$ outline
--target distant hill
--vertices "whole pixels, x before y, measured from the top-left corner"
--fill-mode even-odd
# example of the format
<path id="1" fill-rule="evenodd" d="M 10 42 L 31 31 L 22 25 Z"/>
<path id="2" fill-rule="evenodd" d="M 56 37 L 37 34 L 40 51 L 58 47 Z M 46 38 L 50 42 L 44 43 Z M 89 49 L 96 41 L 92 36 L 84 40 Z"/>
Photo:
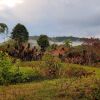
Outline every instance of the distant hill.
<path id="1" fill-rule="evenodd" d="M 62 42 L 67 39 L 70 39 L 72 41 L 84 41 L 85 38 L 82 38 L 70 36 L 66 37 L 68 36 L 64 36 L 62 37 L 49 37 L 49 41 L 50 40 L 54 42 Z M 34 40 L 36 40 L 40 37 L 38 36 L 30 36 L 29 39 Z"/>

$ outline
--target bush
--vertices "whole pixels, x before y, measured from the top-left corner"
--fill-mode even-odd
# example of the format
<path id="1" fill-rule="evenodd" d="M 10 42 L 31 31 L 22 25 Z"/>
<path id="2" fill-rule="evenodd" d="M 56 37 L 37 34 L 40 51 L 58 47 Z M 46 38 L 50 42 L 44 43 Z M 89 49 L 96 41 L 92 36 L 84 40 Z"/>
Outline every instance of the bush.
<path id="1" fill-rule="evenodd" d="M 59 58 L 55 57 L 52 56 L 52 55 L 46 54 L 48 55 L 44 55 L 42 60 L 44 61 L 43 67 L 44 65 L 42 72 L 42 74 L 48 78 L 57 78 L 59 76 L 59 72 L 61 67 L 61 60 Z"/>
<path id="2" fill-rule="evenodd" d="M 0 52 L 0 84 L 5 84 L 6 85 L 10 83 L 11 79 L 11 75 L 10 70 L 12 65 L 10 59 L 9 61 L 8 55 L 3 52 Z"/>
<path id="3" fill-rule="evenodd" d="M 12 72 L 12 76 L 11 83 L 16 84 L 16 83 L 20 83 L 24 82 L 23 75 L 21 72 L 17 72 L 17 71 L 13 73 Z"/>
<path id="4" fill-rule="evenodd" d="M 95 73 L 93 72 L 89 72 L 83 68 L 79 67 L 70 67 L 70 66 L 64 70 L 63 69 L 61 75 L 64 75 L 62 76 L 70 78 L 73 77 L 78 77 L 76 78 L 81 77 L 79 78 L 83 77 L 87 77 L 91 75 L 95 75 Z"/>
<path id="5" fill-rule="evenodd" d="M 70 80 L 65 81 L 59 85 L 62 85 L 58 87 L 61 88 L 58 90 L 60 90 L 57 94 L 58 98 L 59 97 L 67 98 L 70 97 L 70 100 L 100 100 L 100 79 L 98 79 L 95 77 L 90 77 L 86 78 L 82 78 L 75 80 L 76 79 Z"/>
<path id="6" fill-rule="evenodd" d="M 30 82 L 40 80 L 38 79 L 43 78 L 41 77 L 39 72 L 35 70 L 36 71 L 27 71 L 27 72 L 20 70 L 20 67 L 19 69 L 15 69 L 13 73 L 12 71 L 11 80 L 11 84 L 22 83 Z"/>
<path id="7" fill-rule="evenodd" d="M 21 70 L 20 69 L 19 65 L 20 61 L 18 60 L 17 60 L 15 65 L 13 66 L 12 65 L 11 61 L 8 55 L 3 52 L 0 52 L 0 85 L 6 85 L 20 83 L 30 82 L 35 80 L 39 80 L 41 77 L 39 72 L 35 69 L 35 71 L 30 70 L 32 71 L 27 71 L 25 72 Z M 12 70 L 13 68 L 12 67 L 16 67 L 14 68 L 16 69 Z"/>

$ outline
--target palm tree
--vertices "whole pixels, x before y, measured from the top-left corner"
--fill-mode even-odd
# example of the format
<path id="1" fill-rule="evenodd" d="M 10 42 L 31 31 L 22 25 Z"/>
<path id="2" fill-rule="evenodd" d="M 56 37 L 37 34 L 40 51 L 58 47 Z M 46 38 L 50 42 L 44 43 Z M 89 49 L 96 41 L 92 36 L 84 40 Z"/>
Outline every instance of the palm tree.
<path id="1" fill-rule="evenodd" d="M 71 47 L 72 45 L 72 41 L 69 39 L 68 39 L 64 41 L 65 46 L 67 47 Z"/>
<path id="2" fill-rule="evenodd" d="M 8 33 L 8 26 L 4 23 L 0 23 L 0 35 L 2 32 L 3 34 L 4 32 L 6 37 Z M 5 42 L 5 38 L 6 38 L 5 36 L 4 40 Z"/>

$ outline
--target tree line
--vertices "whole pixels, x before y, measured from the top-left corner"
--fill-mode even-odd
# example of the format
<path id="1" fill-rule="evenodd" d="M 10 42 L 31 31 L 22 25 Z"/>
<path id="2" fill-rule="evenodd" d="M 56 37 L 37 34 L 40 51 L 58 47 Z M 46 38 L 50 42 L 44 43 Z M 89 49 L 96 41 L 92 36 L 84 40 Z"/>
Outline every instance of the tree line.
<path id="1" fill-rule="evenodd" d="M 11 39 L 15 41 L 15 43 L 12 49 L 10 45 L 7 46 L 6 51 L 10 56 L 16 57 L 26 61 L 29 60 L 27 61 L 36 60 L 41 60 L 41 59 L 48 47 L 51 47 L 53 51 L 54 50 L 59 49 L 56 44 L 54 44 L 51 46 L 49 42 L 49 37 L 46 35 L 40 35 L 38 39 L 37 40 L 37 44 L 39 45 L 40 49 L 34 46 L 35 47 L 31 47 L 29 43 L 28 44 L 29 37 L 29 33 L 26 27 L 23 25 L 19 23 L 13 28 L 13 29 L 11 33 Z M 81 47 L 76 50 L 75 51 L 75 47 L 72 47 L 72 41 L 68 39 L 64 41 L 64 45 L 63 46 L 71 49 L 68 50 L 70 51 L 65 52 L 63 55 L 59 54 L 59 58 L 63 59 L 61 60 L 63 61 L 72 63 L 83 64 L 90 64 L 98 62 L 100 62 L 100 55 L 99 57 L 100 52 L 99 47 L 100 49 L 100 39 L 90 38 L 91 39 L 86 38 L 85 37 L 84 42 L 81 46 Z M 8 32 L 8 26 L 6 24 L 2 23 L 0 23 L 0 33 L 5 33 L 7 36 Z M 82 49 L 80 53 L 79 49 Z"/>
<path id="2" fill-rule="evenodd" d="M 40 35 L 40 36 L 37 41 L 38 45 L 40 46 L 40 50 L 38 50 L 35 46 L 31 48 L 30 43 L 28 43 L 29 37 L 29 33 L 26 27 L 23 25 L 19 23 L 13 28 L 13 29 L 10 35 L 11 35 L 11 39 L 14 40 L 15 43 L 12 49 L 10 49 L 11 47 L 9 43 L 6 50 L 6 52 L 11 56 L 15 56 L 13 57 L 21 58 L 23 60 L 39 60 L 42 56 L 44 52 L 45 52 L 47 47 L 51 44 L 49 44 L 48 36 L 46 35 Z M 8 26 L 6 24 L 2 23 L 0 23 L 0 33 L 4 33 L 8 34 Z"/>

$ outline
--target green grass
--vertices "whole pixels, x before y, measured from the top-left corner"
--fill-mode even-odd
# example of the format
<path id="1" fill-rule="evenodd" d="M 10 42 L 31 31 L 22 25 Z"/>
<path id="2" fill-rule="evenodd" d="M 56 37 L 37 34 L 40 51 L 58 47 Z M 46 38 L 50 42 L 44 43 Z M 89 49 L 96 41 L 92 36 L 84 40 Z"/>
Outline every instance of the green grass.
<path id="1" fill-rule="evenodd" d="M 70 67 L 83 68 L 87 70 L 88 71 L 95 71 L 96 77 L 99 78 L 100 78 L 100 68 L 98 67 L 85 66 L 74 64 L 67 64 L 63 63 L 63 65 L 65 69 L 69 67 Z"/>
<path id="2" fill-rule="evenodd" d="M 44 62 L 42 61 L 32 61 L 30 62 L 22 62 L 18 65 L 21 66 L 20 69 L 22 71 L 26 71 L 24 72 L 31 71 L 29 72 L 36 70 L 41 69 L 39 68 L 44 66 L 40 66 L 44 64 Z M 66 69 L 70 67 L 80 68 L 84 68 L 86 70 L 91 72 L 95 71 L 96 77 L 99 78 L 100 78 L 100 68 L 98 67 L 85 66 L 81 65 L 73 64 L 67 64 L 69 63 L 65 64 L 67 63 L 62 63 L 62 67 L 61 65 L 62 69 Z"/>
<path id="3" fill-rule="evenodd" d="M 13 85 L 7 86 L 9 87 L 4 86 L 0 86 L 0 98 L 3 100 L 93 100 L 93 96 L 98 100 L 100 99 L 98 99 L 100 96 L 100 68 L 93 67 L 87 66 L 78 65 L 74 64 L 68 64 L 62 63 L 62 69 L 65 70 L 69 68 L 69 67 L 82 68 L 86 69 L 88 71 L 95 71 L 95 76 L 84 77 L 80 78 L 64 78 L 64 77 L 56 79 L 51 79 L 38 81 L 34 81 L 30 83 L 24 83 Z M 35 75 L 37 71 L 40 71 L 42 66 L 41 65 L 45 63 L 43 62 L 37 61 L 35 61 L 30 62 L 20 62 L 19 65 L 20 66 L 19 69 L 20 71 L 27 74 L 31 74 Z M 11 69 L 12 72 L 14 72 L 18 67 L 13 66 Z M 95 89 L 95 93 L 94 91 Z"/>
<path id="4" fill-rule="evenodd" d="M 97 85 L 96 85 L 95 81 L 92 80 L 95 78 L 91 78 L 90 76 L 90 78 L 74 79 L 67 79 L 63 78 L 61 79 L 47 80 L 40 82 L 30 83 L 26 84 L 12 85 L 8 87 L 0 87 L 0 93 L 4 94 L 7 96 L 3 97 L 3 95 L 1 95 L 1 98 L 6 98 L 6 100 L 92 100 L 94 99 L 87 99 L 88 97 L 91 98 L 91 97 L 93 94 L 91 92 L 89 93 L 88 94 L 84 93 L 88 91 L 87 89 L 91 89 L 89 90 L 91 91 L 92 89 L 96 89 Z M 99 100 L 98 98 L 97 100 Z M 81 96 L 83 97 L 80 97 Z"/>

